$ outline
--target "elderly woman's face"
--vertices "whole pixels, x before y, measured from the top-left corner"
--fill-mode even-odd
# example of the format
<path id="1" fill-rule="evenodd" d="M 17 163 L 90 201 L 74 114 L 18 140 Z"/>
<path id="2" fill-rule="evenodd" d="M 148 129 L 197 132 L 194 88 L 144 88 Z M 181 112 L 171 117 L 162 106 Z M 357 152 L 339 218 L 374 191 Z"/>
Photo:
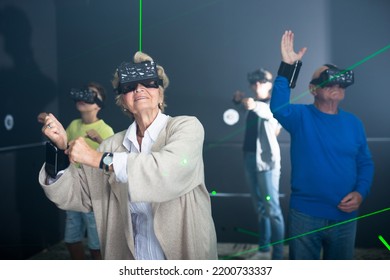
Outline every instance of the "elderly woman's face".
<path id="1" fill-rule="evenodd" d="M 136 115 L 143 113 L 151 113 L 153 112 L 158 113 L 159 109 L 158 105 L 162 100 L 160 93 L 159 88 L 148 88 L 142 85 L 143 84 L 138 84 L 136 89 L 127 93 L 123 95 L 123 101 L 127 109 L 132 113 Z"/>

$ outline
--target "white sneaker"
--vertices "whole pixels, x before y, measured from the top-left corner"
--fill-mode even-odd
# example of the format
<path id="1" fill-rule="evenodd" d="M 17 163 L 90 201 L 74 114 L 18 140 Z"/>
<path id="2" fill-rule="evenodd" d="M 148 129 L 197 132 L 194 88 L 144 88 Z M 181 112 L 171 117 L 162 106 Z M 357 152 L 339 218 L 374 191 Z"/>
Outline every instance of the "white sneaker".
<path id="1" fill-rule="evenodd" d="M 264 252 L 258 251 L 248 259 L 253 260 L 270 260 L 271 258 L 271 252 Z"/>

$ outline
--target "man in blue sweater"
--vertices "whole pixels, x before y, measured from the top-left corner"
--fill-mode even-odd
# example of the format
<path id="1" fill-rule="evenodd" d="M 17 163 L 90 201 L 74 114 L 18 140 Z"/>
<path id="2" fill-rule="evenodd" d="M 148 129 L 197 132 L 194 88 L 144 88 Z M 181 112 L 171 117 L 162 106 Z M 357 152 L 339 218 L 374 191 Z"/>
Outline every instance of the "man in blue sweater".
<path id="1" fill-rule="evenodd" d="M 289 219 L 290 247 L 289 251 L 290 259 L 320 259 L 322 249 L 323 259 L 353 259 L 356 230 L 356 220 L 347 221 L 356 217 L 358 208 L 369 192 L 372 181 L 374 169 L 362 122 L 355 116 L 339 108 L 339 104 L 345 97 L 345 88 L 353 83 L 353 71 L 343 71 L 332 65 L 325 65 L 316 70 L 308 88 L 314 97 L 314 103 L 309 105 L 299 104 L 290 104 L 290 88 L 294 87 L 304 53 L 307 48 L 302 48 L 296 53 L 294 49 L 294 34 L 290 31 L 286 31 L 282 37 L 281 46 L 282 61 L 275 82 L 270 106 L 274 116 L 291 135 L 291 160 L 292 166 L 291 185 L 292 189 L 290 203 Z"/>

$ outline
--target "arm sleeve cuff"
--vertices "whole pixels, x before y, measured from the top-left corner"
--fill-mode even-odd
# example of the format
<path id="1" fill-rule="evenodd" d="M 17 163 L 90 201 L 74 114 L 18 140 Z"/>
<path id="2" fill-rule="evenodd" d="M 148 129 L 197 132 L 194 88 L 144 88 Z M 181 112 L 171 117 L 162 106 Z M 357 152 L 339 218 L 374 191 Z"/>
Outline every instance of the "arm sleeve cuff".
<path id="1" fill-rule="evenodd" d="M 127 167 L 127 157 L 128 153 L 124 152 L 120 152 L 122 153 L 113 153 L 113 163 L 114 171 L 116 176 L 116 180 L 121 183 L 126 183 L 128 182 Z"/>

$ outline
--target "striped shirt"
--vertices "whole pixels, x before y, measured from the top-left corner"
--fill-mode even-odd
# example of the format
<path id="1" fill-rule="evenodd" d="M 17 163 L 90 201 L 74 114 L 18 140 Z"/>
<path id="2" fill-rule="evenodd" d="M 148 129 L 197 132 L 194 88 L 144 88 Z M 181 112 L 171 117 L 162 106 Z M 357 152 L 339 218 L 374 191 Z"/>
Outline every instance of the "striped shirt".
<path id="1" fill-rule="evenodd" d="M 134 238 L 135 254 L 135 259 L 140 260 L 161 260 L 165 259 L 163 251 L 159 242 L 156 237 L 153 225 L 154 224 L 154 220 L 151 203 L 145 202 L 131 202 L 130 193 L 129 194 L 129 208 L 131 220 L 130 224 L 132 228 Z M 137 126 L 135 121 L 131 124 L 126 133 L 123 144 L 130 153 L 143 153 L 150 154 L 152 146 L 155 142 L 160 132 L 167 125 L 168 116 L 159 112 L 156 118 L 146 131 L 140 148 L 137 139 L 136 132 Z M 128 183 L 127 168 L 127 152 L 121 153 L 114 153 L 113 160 L 113 164 L 117 180 L 122 183 Z M 134 182 L 129 181 L 129 189 Z"/>

